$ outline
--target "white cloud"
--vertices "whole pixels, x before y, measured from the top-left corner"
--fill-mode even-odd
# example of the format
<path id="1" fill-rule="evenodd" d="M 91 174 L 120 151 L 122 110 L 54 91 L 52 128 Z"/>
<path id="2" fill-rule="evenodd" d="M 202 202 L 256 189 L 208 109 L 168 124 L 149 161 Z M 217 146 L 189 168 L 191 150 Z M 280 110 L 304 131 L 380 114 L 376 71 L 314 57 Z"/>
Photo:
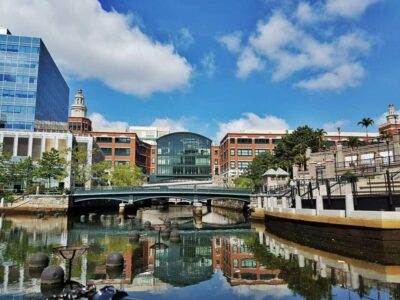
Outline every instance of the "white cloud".
<path id="1" fill-rule="evenodd" d="M 351 122 L 348 120 L 336 120 L 338 121 L 331 122 L 327 122 L 323 124 L 323 128 L 327 131 L 334 132 L 336 132 L 338 127 L 340 127 L 343 132 L 343 128 L 349 124 Z"/>
<path id="2" fill-rule="evenodd" d="M 49 50 L 57 63 L 64 71 L 85 78 L 93 78 L 101 80 L 110 87 L 128 94 L 139 95 L 148 95 L 155 92 L 167 92 L 187 86 L 192 73 L 192 67 L 185 58 L 177 54 L 172 44 L 163 44 L 153 40 L 142 32 L 138 25 L 131 25 L 133 17 L 113 11 L 108 12 L 102 9 L 101 4 L 95 0 L 82 0 L 78 1 L 60 0 L 54 1 L 32 0 L 1 0 L 0 5 L 0 19 L 3 25 L 7 25 L 14 34 L 42 37 Z"/>
<path id="3" fill-rule="evenodd" d="M 357 17 L 363 14 L 367 8 L 373 4 L 381 0 L 327 0 L 325 9 L 328 14 L 341 16 L 342 17 L 352 18 Z"/>
<path id="4" fill-rule="evenodd" d="M 219 143 L 220 141 L 228 132 L 233 133 L 237 132 L 250 133 L 260 133 L 265 132 L 269 130 L 288 130 L 289 126 L 287 122 L 283 119 L 275 116 L 270 115 L 262 116 L 261 117 L 254 113 L 248 112 L 244 113 L 242 117 L 238 119 L 229 120 L 228 122 L 222 122 L 218 123 L 218 131 L 215 138 L 215 142 Z"/>
<path id="5" fill-rule="evenodd" d="M 256 70 L 261 70 L 265 67 L 262 61 L 266 61 L 272 70 L 272 80 L 279 81 L 287 78 L 298 72 L 302 72 L 303 79 L 297 82 L 296 86 L 311 90 L 340 90 L 357 85 L 365 75 L 365 71 L 360 61 L 368 53 L 371 46 L 371 42 L 364 32 L 354 30 L 339 36 L 334 36 L 327 40 L 306 31 L 300 24 L 296 24 L 280 12 L 275 12 L 268 20 L 259 22 L 256 31 L 250 36 L 247 46 L 238 58 L 237 67 L 237 75 L 244 78 Z"/>
<path id="6" fill-rule="evenodd" d="M 255 54 L 250 48 L 246 48 L 241 54 L 237 62 L 237 71 L 236 73 L 237 77 L 242 78 L 246 78 L 250 74 L 255 71 L 260 71 L 264 69 L 265 65 L 263 61 L 257 56 Z"/>
<path id="7" fill-rule="evenodd" d="M 216 67 L 215 56 L 213 52 L 208 52 L 210 53 L 205 54 L 202 59 L 201 62 L 204 72 L 207 77 L 213 77 L 214 74 L 216 70 Z"/>
<path id="8" fill-rule="evenodd" d="M 123 131 L 129 126 L 127 122 L 117 121 L 110 121 L 105 118 L 102 114 L 94 112 L 87 117 L 92 121 L 92 126 L 96 131 L 96 129 L 105 128 L 109 129 L 113 128 L 117 128 L 123 130 Z"/>
<path id="9" fill-rule="evenodd" d="M 301 22 L 304 23 L 312 23 L 316 22 L 319 18 L 319 17 L 315 11 L 314 13 L 313 7 L 307 2 L 300 2 L 295 13 L 296 18 Z"/>
<path id="10" fill-rule="evenodd" d="M 235 53 L 240 52 L 241 48 L 241 41 L 242 33 L 239 31 L 237 31 L 235 32 L 217 37 L 217 41 L 226 47 L 230 52 L 234 52 Z"/>
<path id="11" fill-rule="evenodd" d="M 184 27 L 179 30 L 177 35 L 175 39 L 175 45 L 179 48 L 183 49 L 184 50 L 188 49 L 194 42 L 194 38 L 192 34 L 189 29 Z"/>
<path id="12" fill-rule="evenodd" d="M 188 121 L 189 119 L 185 117 L 183 117 L 179 118 L 181 119 L 175 120 L 168 118 L 156 118 L 154 121 L 150 126 L 163 128 L 167 128 L 172 132 L 177 132 L 188 131 L 187 126 Z"/>
<path id="13" fill-rule="evenodd" d="M 342 65 L 330 71 L 308 80 L 303 80 L 297 83 L 297 86 L 310 90 L 341 90 L 348 87 L 352 87 L 358 85 L 364 76 L 365 72 L 363 67 L 358 63 L 352 64 Z"/>

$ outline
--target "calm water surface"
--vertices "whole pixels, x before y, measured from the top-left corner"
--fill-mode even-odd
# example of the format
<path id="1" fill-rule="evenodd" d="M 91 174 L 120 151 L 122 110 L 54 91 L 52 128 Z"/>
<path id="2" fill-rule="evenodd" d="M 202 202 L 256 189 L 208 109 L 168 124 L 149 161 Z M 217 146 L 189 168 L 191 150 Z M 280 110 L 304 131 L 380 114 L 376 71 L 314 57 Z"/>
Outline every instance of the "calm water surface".
<path id="1" fill-rule="evenodd" d="M 193 218 L 192 207 L 179 207 L 142 209 L 122 219 L 117 215 L 102 214 L 68 217 L 53 217 L 39 220 L 29 216 L 3 216 L 0 220 L 0 299 L 42 298 L 47 291 L 40 288 L 40 276 L 27 267 L 28 258 L 35 252 L 42 251 L 51 255 L 51 264 L 60 265 L 65 268 L 65 262 L 52 254 L 52 248 L 61 245 L 89 245 L 88 252 L 73 262 L 72 279 L 83 283 L 94 279 L 98 287 L 111 284 L 138 299 L 342 299 L 400 299 L 400 268 L 394 265 L 386 266 L 354 259 L 310 248 L 284 240 L 265 231 L 263 226 L 251 225 L 243 214 L 221 209 L 204 210 L 202 218 Z M 160 238 L 157 230 L 143 230 L 142 224 L 148 220 L 156 227 L 162 224 L 166 218 L 179 223 L 180 241 L 176 242 Z M 113 251 L 122 253 L 126 262 L 122 270 L 110 270 L 105 267 L 106 256 Z M 134 242 L 130 236 L 134 229 L 140 230 L 141 236 L 140 241 Z M 163 249 L 153 248 L 156 242 L 163 243 Z"/>

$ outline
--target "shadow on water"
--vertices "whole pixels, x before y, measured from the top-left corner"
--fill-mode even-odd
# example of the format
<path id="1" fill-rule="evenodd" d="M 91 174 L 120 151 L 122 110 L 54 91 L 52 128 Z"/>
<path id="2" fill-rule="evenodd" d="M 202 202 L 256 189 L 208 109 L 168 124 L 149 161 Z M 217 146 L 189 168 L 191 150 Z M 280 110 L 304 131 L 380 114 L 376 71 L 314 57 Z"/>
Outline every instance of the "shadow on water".
<path id="1" fill-rule="evenodd" d="M 5 217 L 1 220 L 0 243 L 0 299 L 12 296 L 41 297 L 39 276 L 28 269 L 27 262 L 32 254 L 41 251 L 49 254 L 53 265 L 60 265 L 65 268 L 65 262 L 51 254 L 51 249 L 61 244 L 90 246 L 88 251 L 73 262 L 71 279 L 83 283 L 93 279 L 98 288 L 111 284 L 138 299 L 175 299 L 179 297 L 185 299 L 232 299 L 276 297 L 287 299 L 338 299 L 347 298 L 386 299 L 391 298 L 400 299 L 400 267 L 368 262 L 342 255 L 319 250 L 290 241 L 266 231 L 262 225 L 251 229 L 244 214 L 218 209 L 206 212 L 202 217 L 202 229 L 197 228 L 192 208 L 156 208 L 140 209 L 122 219 L 119 215 L 102 213 L 79 215 L 68 217 L 49 218 L 40 220 L 30 217 Z M 105 264 L 106 258 L 111 252 L 120 252 L 124 258 L 124 265 L 119 268 L 107 268 Z M 178 224 L 178 236 L 159 234 L 158 228 L 163 228 L 166 219 Z M 154 228 L 145 228 L 144 224 L 150 220 Z M 135 232 L 141 235 L 137 238 L 132 237 Z"/>

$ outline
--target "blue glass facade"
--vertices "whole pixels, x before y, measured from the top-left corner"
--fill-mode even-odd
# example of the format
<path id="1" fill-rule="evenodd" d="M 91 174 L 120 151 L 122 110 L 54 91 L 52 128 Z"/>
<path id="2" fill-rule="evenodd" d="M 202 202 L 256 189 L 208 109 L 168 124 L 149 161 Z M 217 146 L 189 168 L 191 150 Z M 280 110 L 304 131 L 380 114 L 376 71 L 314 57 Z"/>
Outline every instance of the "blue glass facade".
<path id="1" fill-rule="evenodd" d="M 34 120 L 66 122 L 68 115 L 68 108 L 69 88 L 41 39 L 35 38 L 0 34 L 0 128 L 26 130 L 34 130 Z"/>
<path id="2" fill-rule="evenodd" d="M 158 152 L 157 159 L 157 177 L 169 177 L 173 178 L 180 177 L 184 178 L 205 177 L 211 177 L 211 140 L 198 134 L 187 132 L 183 132 L 179 133 L 174 133 L 160 137 L 157 141 L 157 148 Z"/>

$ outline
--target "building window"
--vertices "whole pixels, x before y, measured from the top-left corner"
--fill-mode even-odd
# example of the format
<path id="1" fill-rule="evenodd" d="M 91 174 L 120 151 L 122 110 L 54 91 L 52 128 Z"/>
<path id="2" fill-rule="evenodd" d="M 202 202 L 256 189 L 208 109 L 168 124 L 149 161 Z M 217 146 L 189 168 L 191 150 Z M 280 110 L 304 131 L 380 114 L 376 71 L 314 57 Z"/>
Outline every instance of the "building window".
<path id="1" fill-rule="evenodd" d="M 130 143 L 130 138 L 122 137 L 116 137 L 115 139 L 115 143 Z"/>
<path id="2" fill-rule="evenodd" d="M 272 144 L 277 144 L 281 141 L 280 137 L 279 139 L 272 139 Z"/>
<path id="3" fill-rule="evenodd" d="M 214 165 L 218 165 L 218 159 L 216 157 L 214 160 Z"/>
<path id="4" fill-rule="evenodd" d="M 244 268 L 256 268 L 257 264 L 256 265 L 256 260 L 254 259 L 242 259 L 241 262 L 241 267 Z"/>
<path id="5" fill-rule="evenodd" d="M 100 148 L 104 156 L 105 155 L 112 155 L 112 148 Z"/>
<path id="6" fill-rule="evenodd" d="M 230 149 L 230 155 L 233 156 L 235 155 L 235 149 L 231 148 L 233 149 Z"/>
<path id="7" fill-rule="evenodd" d="M 129 161 L 115 161 L 115 166 L 124 165 L 129 165 Z"/>
<path id="8" fill-rule="evenodd" d="M 241 170 L 246 169 L 249 167 L 249 166 L 251 162 L 249 161 L 238 161 L 238 169 L 243 169 Z"/>
<path id="9" fill-rule="evenodd" d="M 255 144 L 267 144 L 269 143 L 269 139 L 263 138 L 256 138 L 255 140 Z"/>
<path id="10" fill-rule="evenodd" d="M 151 154 L 154 155 L 155 155 L 156 151 L 155 153 L 155 149 L 151 149 Z"/>
<path id="11" fill-rule="evenodd" d="M 218 150 L 214 150 L 214 154 L 217 155 L 218 155 Z"/>
<path id="12" fill-rule="evenodd" d="M 238 149 L 238 156 L 252 156 L 252 149 Z"/>
<path id="13" fill-rule="evenodd" d="M 239 260 L 235 259 L 233 261 L 233 267 L 236 268 L 238 267 L 238 261 Z"/>
<path id="14" fill-rule="evenodd" d="M 118 156 L 129 156 L 130 154 L 130 148 L 115 148 L 115 155 Z"/>
<path id="15" fill-rule="evenodd" d="M 96 142 L 101 143 L 112 143 L 112 137 L 97 137 L 96 140 Z"/>
<path id="16" fill-rule="evenodd" d="M 233 253 L 238 253 L 238 247 L 235 243 L 233 246 Z"/>
<path id="17" fill-rule="evenodd" d="M 151 160 L 152 164 L 155 164 L 155 158 L 152 158 Z"/>
<path id="18" fill-rule="evenodd" d="M 238 144 L 252 144 L 252 139 L 250 138 L 238 138 L 237 141 L 238 139 Z"/>
<path id="19" fill-rule="evenodd" d="M 151 174 L 154 175 L 155 175 L 155 169 L 153 167 L 151 170 Z"/>
<path id="20" fill-rule="evenodd" d="M 234 143 L 233 144 L 235 143 L 235 138 L 230 138 L 230 143 Z"/>
<path id="21" fill-rule="evenodd" d="M 230 163 L 230 167 L 231 169 L 235 169 L 235 161 L 231 161 Z"/>
<path id="22" fill-rule="evenodd" d="M 256 156 L 262 153 L 267 152 L 270 150 L 268 149 L 255 149 L 255 154 Z"/>

